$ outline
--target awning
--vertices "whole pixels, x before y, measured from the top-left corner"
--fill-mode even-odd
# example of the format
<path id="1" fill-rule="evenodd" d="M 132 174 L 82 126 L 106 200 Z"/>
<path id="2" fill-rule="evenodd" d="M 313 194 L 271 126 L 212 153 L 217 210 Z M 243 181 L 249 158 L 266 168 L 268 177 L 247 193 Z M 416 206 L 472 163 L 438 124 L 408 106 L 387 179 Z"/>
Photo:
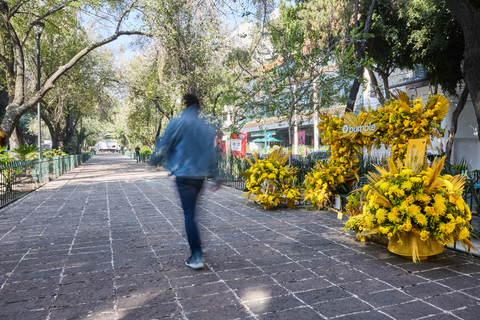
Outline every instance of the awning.
<path id="1" fill-rule="evenodd" d="M 276 138 L 274 138 L 276 137 L 272 137 L 270 138 L 266 138 L 267 142 L 280 142 L 284 140 Z M 252 141 L 255 142 L 263 143 L 265 142 L 265 138 L 258 138 Z"/>

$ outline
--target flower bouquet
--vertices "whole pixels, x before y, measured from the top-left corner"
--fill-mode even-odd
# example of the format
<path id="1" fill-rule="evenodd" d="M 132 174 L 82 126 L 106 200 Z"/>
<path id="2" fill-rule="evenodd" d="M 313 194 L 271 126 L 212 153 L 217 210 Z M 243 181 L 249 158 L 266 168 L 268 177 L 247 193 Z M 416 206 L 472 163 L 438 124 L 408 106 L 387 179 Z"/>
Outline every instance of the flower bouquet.
<path id="1" fill-rule="evenodd" d="M 469 222 L 471 218 L 471 211 L 462 196 L 465 180 L 464 176 L 440 175 L 445 159 L 435 160 L 429 168 L 424 159 L 414 152 L 405 162 L 398 161 L 395 163 L 391 158 L 387 159 L 388 163 L 388 169 L 379 166 L 375 166 L 378 172 L 367 175 L 369 183 L 362 188 L 365 193 L 365 200 L 363 204 L 363 217 L 351 216 L 345 227 L 350 230 L 360 231 L 359 237 L 373 234 L 382 235 L 387 235 L 389 240 L 389 250 L 402 256 L 411 257 L 414 262 L 443 251 L 443 245 L 451 245 L 458 240 L 465 248 L 477 250 L 469 240 L 471 226 Z"/>
<path id="2" fill-rule="evenodd" d="M 442 95 L 438 94 L 430 97 L 424 105 L 421 98 L 414 99 L 410 99 L 406 92 L 397 89 L 396 94 L 390 93 L 395 100 L 389 100 L 384 106 L 373 113 L 378 129 L 372 137 L 375 141 L 377 147 L 382 144 L 387 148 L 391 145 L 391 156 L 394 160 L 399 159 L 404 159 L 406 154 L 408 141 L 412 139 L 418 139 L 428 137 L 437 137 L 442 135 L 444 130 L 441 127 L 441 123 L 448 111 L 449 107 L 449 101 Z"/>
<path id="3" fill-rule="evenodd" d="M 299 189 L 296 185 L 297 177 L 296 178 L 297 169 L 285 164 L 291 152 L 282 156 L 282 149 L 278 149 L 268 154 L 266 159 L 258 159 L 256 154 L 254 154 L 255 160 L 253 164 L 247 157 L 247 161 L 250 163 L 251 167 L 241 174 L 246 178 L 246 187 L 244 196 L 248 197 L 247 202 L 249 201 L 251 196 L 255 196 L 252 200 L 263 205 L 266 210 L 279 206 L 281 204 L 286 204 L 288 208 L 293 208 L 296 201 L 301 200 L 301 194 Z"/>
<path id="4" fill-rule="evenodd" d="M 345 184 L 346 186 L 350 187 L 355 180 L 356 169 L 355 169 L 330 161 L 325 163 L 317 162 L 310 172 L 305 175 L 304 188 L 304 202 L 309 201 L 315 209 L 322 209 L 328 207 L 330 204 L 332 197 L 339 185 Z"/>

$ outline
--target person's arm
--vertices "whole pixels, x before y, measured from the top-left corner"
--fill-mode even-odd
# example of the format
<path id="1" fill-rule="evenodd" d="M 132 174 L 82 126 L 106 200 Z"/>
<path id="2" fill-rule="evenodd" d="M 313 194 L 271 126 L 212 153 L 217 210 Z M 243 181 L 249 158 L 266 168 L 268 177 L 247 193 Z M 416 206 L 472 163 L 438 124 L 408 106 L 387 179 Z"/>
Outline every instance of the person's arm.
<path id="1" fill-rule="evenodd" d="M 168 154 L 170 148 L 174 137 L 174 133 L 176 132 L 176 121 L 174 120 L 168 124 L 163 137 L 158 137 L 156 141 L 154 149 L 147 163 L 153 166 L 158 166 Z"/>

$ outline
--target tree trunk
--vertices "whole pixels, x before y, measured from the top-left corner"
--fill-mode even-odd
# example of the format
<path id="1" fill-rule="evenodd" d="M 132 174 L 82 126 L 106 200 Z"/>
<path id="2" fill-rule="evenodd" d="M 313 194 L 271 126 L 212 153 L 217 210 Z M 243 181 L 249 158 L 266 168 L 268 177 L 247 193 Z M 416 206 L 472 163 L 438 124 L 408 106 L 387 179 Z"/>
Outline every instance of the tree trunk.
<path id="1" fill-rule="evenodd" d="M 46 115 L 43 113 L 41 113 L 41 118 L 47 126 L 49 130 L 52 140 L 52 149 L 58 149 L 59 145 L 58 140 L 59 140 L 60 130 L 60 124 L 59 122 L 55 123 Z"/>
<path id="2" fill-rule="evenodd" d="M 384 87 L 385 95 L 385 101 L 389 99 L 390 99 L 389 82 L 389 74 L 386 72 L 380 72 L 382 73 L 378 73 L 381 75 Z"/>
<path id="3" fill-rule="evenodd" d="M 356 101 L 356 98 L 360 87 L 360 83 L 359 79 L 364 76 L 363 75 L 364 71 L 364 67 L 362 66 L 358 68 L 356 73 L 356 77 L 350 90 L 349 96 L 349 100 L 346 107 L 345 112 L 353 112 Z"/>
<path id="4" fill-rule="evenodd" d="M 385 100 L 383 95 L 378 85 L 378 82 L 376 77 L 373 71 L 368 69 L 367 68 L 369 75 L 371 84 L 374 89 L 375 94 L 381 106 L 382 104 L 382 107 L 385 103 Z"/>
<path id="5" fill-rule="evenodd" d="M 64 139 L 64 148 L 71 147 L 69 144 L 72 140 L 74 136 L 73 118 L 69 109 L 67 109 L 67 111 L 64 129 L 65 136 Z M 66 152 L 71 150 L 63 150 L 66 151 Z"/>
<path id="6" fill-rule="evenodd" d="M 456 132 L 457 132 L 458 120 L 459 116 L 463 110 L 467 100 L 468 95 L 468 91 L 469 91 L 467 86 L 465 86 L 463 90 L 458 103 L 452 115 L 451 128 L 450 128 L 447 140 L 445 153 L 446 155 L 446 160 L 450 161 L 451 159 L 451 155 Z"/>
<path id="7" fill-rule="evenodd" d="M 59 146 L 60 130 L 60 123 L 56 123 L 54 133 L 55 134 L 51 135 L 52 137 L 52 149 L 54 149 L 59 150 Z"/>
<path id="8" fill-rule="evenodd" d="M 349 100 L 346 107 L 345 112 L 353 112 L 356 100 L 357 95 L 360 87 L 360 82 L 358 79 L 362 78 L 364 73 L 364 67 L 363 65 L 357 68 L 356 77 L 350 90 L 349 96 Z M 376 0 L 372 0 L 369 10 L 368 14 L 365 21 L 365 27 L 363 31 L 363 35 L 367 34 L 371 26 L 373 13 L 376 2 Z M 357 46 L 356 47 L 357 56 L 359 60 L 365 59 L 365 55 L 366 41 Z M 357 19 L 357 17 L 354 18 Z"/>
<path id="9" fill-rule="evenodd" d="M 9 142 L 10 146 L 10 150 L 13 150 L 24 144 L 23 137 L 19 124 L 18 123 L 15 127 L 14 131 L 11 136 Z"/>
<path id="10" fill-rule="evenodd" d="M 466 0 L 445 0 L 446 3 L 453 17 L 458 21 L 462 28 L 464 35 L 465 42 L 464 59 L 464 78 L 470 94 L 474 108 L 477 120 L 477 127 L 480 128 L 480 58 L 480 12 Z M 480 135 L 478 135 L 478 139 L 480 140 Z"/>
<path id="11" fill-rule="evenodd" d="M 155 143 L 158 138 L 161 131 L 162 126 L 162 122 L 163 118 L 162 116 L 159 121 L 158 127 L 156 132 L 155 139 Z"/>

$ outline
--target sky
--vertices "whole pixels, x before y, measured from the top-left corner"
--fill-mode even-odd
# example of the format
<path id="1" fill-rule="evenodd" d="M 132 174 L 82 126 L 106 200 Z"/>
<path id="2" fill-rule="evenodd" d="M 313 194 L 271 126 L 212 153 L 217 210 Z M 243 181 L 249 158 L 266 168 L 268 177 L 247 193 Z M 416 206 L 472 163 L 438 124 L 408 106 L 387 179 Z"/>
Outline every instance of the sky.
<path id="1" fill-rule="evenodd" d="M 121 36 L 116 40 L 104 46 L 113 52 L 117 60 L 129 60 L 139 53 L 138 49 L 134 44 L 136 36 Z M 135 14 L 131 14 L 123 22 L 121 30 L 135 30 L 137 26 L 141 25 L 142 21 L 135 16 Z M 115 27 L 114 25 L 103 25 L 99 23 L 95 23 L 94 28 L 96 33 L 100 34 L 101 38 L 105 38 L 114 33 Z M 229 23 L 231 31 L 243 18 L 235 14 L 230 14 L 224 18 Z M 84 26 L 92 26 L 94 22 L 93 18 L 83 14 L 82 17 Z"/>

